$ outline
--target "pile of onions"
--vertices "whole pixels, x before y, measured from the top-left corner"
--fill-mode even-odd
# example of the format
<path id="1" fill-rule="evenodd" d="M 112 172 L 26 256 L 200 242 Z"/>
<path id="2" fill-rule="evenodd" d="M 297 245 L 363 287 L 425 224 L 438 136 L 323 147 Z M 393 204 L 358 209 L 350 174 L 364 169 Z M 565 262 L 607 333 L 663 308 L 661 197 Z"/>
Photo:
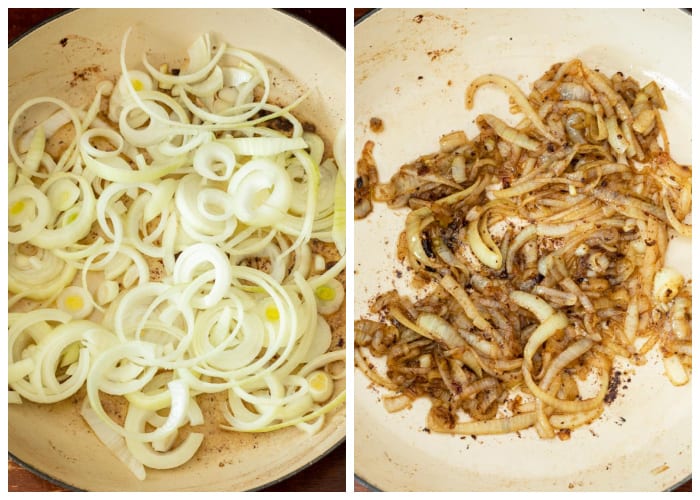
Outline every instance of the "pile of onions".
<path id="1" fill-rule="evenodd" d="M 143 70 L 125 67 L 128 31 L 122 42 L 118 82 L 100 82 L 88 108 L 77 108 L 55 97 L 39 97 L 23 103 L 10 119 L 8 219 L 10 305 L 8 343 L 10 402 L 56 403 L 78 393 L 86 395 L 81 413 L 98 437 L 140 478 L 145 478 L 145 467 L 167 469 L 186 463 L 198 450 L 204 435 L 191 428 L 204 422 L 199 395 L 219 393 L 225 429 L 241 432 L 266 432 L 294 425 L 311 435 L 323 427 L 325 416 L 344 402 L 344 271 L 345 265 L 344 130 L 336 131 L 332 151 L 315 131 L 306 129 L 292 111 L 305 97 L 283 108 L 268 102 L 272 84 L 266 66 L 251 53 L 204 34 L 189 47 L 186 67 L 170 70 L 166 63 L 156 69 L 143 55 Z M 48 110 L 46 118 L 26 129 L 24 114 Z M 126 407 L 123 420 L 109 413 L 115 399 Z"/>
<path id="2" fill-rule="evenodd" d="M 392 291 L 378 296 L 369 307 L 372 314 L 355 322 L 355 364 L 371 381 L 393 391 L 383 399 L 388 412 L 407 408 L 415 398 L 428 397 L 432 403 L 426 425 L 431 431 L 464 434 L 491 434 L 512 432 L 534 426 L 540 438 L 568 437 L 571 429 L 592 422 L 615 397 L 615 361 L 621 357 L 642 365 L 653 348 L 662 355 L 666 375 L 675 386 L 688 383 L 691 366 L 691 286 L 677 270 L 664 266 L 669 238 L 690 238 L 691 168 L 673 162 L 660 112 L 667 107 L 655 81 L 643 86 L 619 72 L 609 77 L 577 60 L 555 65 L 535 82 L 528 97 L 507 78 L 490 74 L 477 78 L 466 90 L 466 108 L 472 109 L 478 89 L 489 84 L 503 90 L 521 119 L 514 127 L 494 115 L 478 115 L 479 134 L 472 140 L 459 130 L 440 137 L 440 150 L 402 166 L 386 185 L 379 183 L 370 141 L 364 147 L 355 184 L 355 218 L 370 215 L 374 201 L 409 210 L 397 251 L 419 285 L 432 284 L 432 293 L 417 301 Z"/>

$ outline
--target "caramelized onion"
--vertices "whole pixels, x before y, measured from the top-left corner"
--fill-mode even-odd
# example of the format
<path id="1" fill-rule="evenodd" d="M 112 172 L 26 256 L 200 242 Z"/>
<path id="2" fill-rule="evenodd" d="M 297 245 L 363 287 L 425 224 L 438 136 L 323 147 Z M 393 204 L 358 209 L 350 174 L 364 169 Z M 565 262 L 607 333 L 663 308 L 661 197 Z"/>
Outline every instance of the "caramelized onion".
<path id="1" fill-rule="evenodd" d="M 642 364 L 655 346 L 663 356 L 663 369 L 673 385 L 683 385 L 690 379 L 692 307 L 689 282 L 678 272 L 666 267 L 665 256 L 670 238 L 691 236 L 692 170 L 672 160 L 659 110 L 667 108 L 659 87 L 653 81 L 644 87 L 620 74 L 609 77 L 577 60 L 552 66 L 535 84 L 527 97 L 511 80 L 490 73 L 474 80 L 466 91 L 466 108 L 473 109 L 476 91 L 483 85 L 496 85 L 510 97 L 513 111 L 526 116 L 517 126 L 509 126 L 503 118 L 484 113 L 475 119 L 480 133 L 471 139 L 459 130 L 441 136 L 439 151 L 402 166 L 386 184 L 379 183 L 371 143 L 366 144 L 359 162 L 355 194 L 357 219 L 372 211 L 372 202 L 386 202 L 390 208 L 409 208 L 401 251 L 416 282 L 430 287 L 420 300 L 401 296 L 394 290 L 377 296 L 369 308 L 379 321 L 364 318 L 356 322 L 356 366 L 374 383 L 391 391 L 383 398 L 387 411 L 400 411 L 422 396 L 432 401 L 426 427 L 431 431 L 458 434 L 492 434 L 514 432 L 533 426 L 542 439 L 590 423 L 603 413 L 617 357 Z"/>

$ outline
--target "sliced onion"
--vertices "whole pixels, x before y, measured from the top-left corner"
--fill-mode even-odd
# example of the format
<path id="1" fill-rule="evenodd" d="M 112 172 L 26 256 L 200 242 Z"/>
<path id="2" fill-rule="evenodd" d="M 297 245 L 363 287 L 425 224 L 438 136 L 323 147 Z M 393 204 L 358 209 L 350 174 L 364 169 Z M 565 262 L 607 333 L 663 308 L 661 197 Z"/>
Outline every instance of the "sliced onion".
<path id="1" fill-rule="evenodd" d="M 46 195 L 32 185 L 28 184 L 24 184 L 13 187 L 8 195 L 8 214 L 9 224 L 14 225 L 20 224 L 20 229 L 16 231 L 8 230 L 8 240 L 10 243 L 17 244 L 31 240 L 41 233 L 51 221 L 53 213 L 50 202 Z M 37 213 L 25 215 L 29 211 Z"/>
<path id="2" fill-rule="evenodd" d="M 145 480 L 146 474 L 143 464 L 138 461 L 128 449 L 124 437 L 106 425 L 94 410 L 90 406 L 88 398 L 85 398 L 81 410 L 81 415 L 98 438 L 119 460 L 123 462 L 137 479 L 141 480 Z"/>
<path id="3" fill-rule="evenodd" d="M 228 147 L 222 143 L 218 142 L 210 142 L 203 145 L 196 150 L 193 160 L 194 169 L 203 177 L 211 180 L 222 181 L 229 180 L 232 174 L 236 164 L 236 158 L 234 152 Z M 223 172 L 219 173 L 216 172 L 223 167 Z"/>
<path id="4" fill-rule="evenodd" d="M 237 218 L 246 224 L 258 226 L 266 226 L 272 224 L 288 211 L 291 198 L 291 182 L 285 170 L 277 164 L 267 159 L 256 159 L 249 162 L 234 174 L 228 186 L 228 191 L 234 198 L 233 210 Z"/>
<path id="5" fill-rule="evenodd" d="M 173 273 L 174 284 L 192 282 L 197 274 L 201 274 L 203 264 L 211 264 L 215 272 L 215 281 L 208 293 L 192 298 L 190 302 L 194 307 L 205 309 L 213 306 L 219 302 L 228 291 L 232 276 L 229 262 L 226 256 L 218 247 L 208 244 L 201 243 L 192 246 L 183 251 L 177 259 Z"/>
<path id="6" fill-rule="evenodd" d="M 178 442 L 178 431 L 188 422 L 198 426 L 205 422 L 193 394 L 228 391 L 246 432 L 266 432 L 293 425 L 308 433 L 320 432 L 328 414 L 345 401 L 338 381 L 343 375 L 331 366 L 346 358 L 343 349 L 328 353 L 334 336 L 320 313 L 331 314 L 344 302 L 344 288 L 336 278 L 345 268 L 344 241 L 340 234 L 344 184 L 338 180 L 336 163 L 324 157 L 324 142 L 317 134 L 307 133 L 292 112 L 309 94 L 310 90 L 283 108 L 267 102 L 272 84 L 264 63 L 252 54 L 217 42 L 217 50 L 208 34 L 191 45 L 189 65 L 178 76 L 147 66 L 148 73 L 125 67 L 128 30 L 119 55 L 122 74 L 116 86 L 101 81 L 86 112 L 49 97 L 26 102 L 21 109 L 48 103 L 63 109 L 20 138 L 21 158 L 11 140 L 8 181 L 15 193 L 10 203 L 24 202 L 9 219 L 15 235 L 10 245 L 8 288 L 11 308 L 44 299 L 36 310 L 11 316 L 9 369 L 13 401 L 29 400 L 46 403 L 68 398 L 86 385 L 87 395 L 82 415 L 101 440 L 142 480 L 146 467 L 174 468 L 190 460 L 203 441 L 203 434 L 192 432 Z M 313 237 L 342 244 L 341 258 L 326 268 L 325 258 L 312 273 L 309 243 Z M 46 139 L 72 120 L 76 136 L 56 162 L 45 150 Z M 129 401 L 126 422 L 121 426 L 101 400 L 101 393 Z M 292 185 L 287 172 L 291 163 L 298 166 L 303 177 L 299 210 L 291 211 Z M 267 124 L 278 117 L 292 126 L 288 137 Z M 256 259 L 271 262 L 268 273 L 241 264 Z M 107 98 L 109 123 L 98 116 Z M 11 119 L 11 137 L 20 114 Z M 100 317 L 101 325 L 80 318 Z M 225 66 L 235 60 L 241 67 Z"/>

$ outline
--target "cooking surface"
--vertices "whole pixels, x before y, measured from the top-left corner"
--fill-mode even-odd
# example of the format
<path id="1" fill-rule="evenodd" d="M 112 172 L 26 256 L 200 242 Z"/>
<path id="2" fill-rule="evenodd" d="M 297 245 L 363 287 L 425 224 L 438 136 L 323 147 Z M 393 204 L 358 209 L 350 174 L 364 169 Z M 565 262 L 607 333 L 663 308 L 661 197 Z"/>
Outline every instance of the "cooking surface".
<path id="1" fill-rule="evenodd" d="M 294 475 L 262 491 L 345 491 L 345 463 L 346 449 L 344 441 L 318 461 Z M 341 45 L 345 46 L 345 11 L 336 9 L 286 9 L 291 13 L 327 33 Z M 9 460 L 8 461 L 8 491 L 66 491 L 66 489 Z M 8 37 L 10 42 L 30 29 L 61 12 L 64 9 L 8 9 Z"/>
<path id="2" fill-rule="evenodd" d="M 369 51 L 366 53 L 360 51 L 355 55 L 359 58 L 356 61 L 356 84 L 362 84 L 369 75 L 373 74 L 373 68 L 379 71 L 385 70 L 398 78 L 401 76 L 401 71 L 403 71 L 407 74 L 413 75 L 412 71 L 420 71 L 410 64 L 416 60 L 425 60 L 426 55 L 430 57 L 431 64 L 439 64 L 438 63 L 440 59 L 449 60 L 457 59 L 457 55 L 461 49 L 459 48 L 459 44 L 453 45 L 449 44 L 451 31 L 457 31 L 452 29 L 457 23 L 447 26 L 443 31 L 436 34 L 437 39 L 424 34 L 424 38 L 418 35 L 418 31 L 415 31 L 416 36 L 405 43 L 407 45 L 401 44 L 393 45 L 389 44 L 385 55 L 392 51 L 396 51 L 396 53 L 392 53 L 392 57 L 388 56 L 385 62 L 390 60 L 391 61 L 401 60 L 405 63 L 399 72 L 393 65 L 391 68 L 385 67 L 381 60 L 381 49 L 385 48 L 380 41 L 370 46 L 376 51 L 374 52 Z M 423 95 L 417 89 L 413 95 L 411 92 L 412 88 L 410 82 L 404 82 L 406 89 L 403 86 L 399 89 L 400 82 L 392 80 L 391 83 L 386 84 L 387 88 L 391 88 L 391 85 L 394 85 L 394 91 L 397 95 L 405 92 L 408 96 L 409 94 L 414 98 L 413 102 L 416 108 L 420 108 Z M 407 55 L 402 58 L 401 47 L 405 47 L 410 44 L 409 41 L 415 41 L 416 46 L 421 46 L 416 49 L 416 57 L 412 59 L 408 48 L 406 48 Z M 424 67 L 421 71 L 414 74 L 421 75 L 418 78 L 420 84 L 424 86 L 428 85 L 429 76 L 422 77 L 430 71 Z M 435 69 L 435 75 L 431 74 L 433 76 L 437 76 L 439 81 L 448 81 L 447 85 L 449 88 L 451 80 L 447 80 L 453 78 L 452 76 L 445 76 L 445 73 Z M 386 422 L 391 422 L 390 426 L 395 425 L 403 429 L 403 427 L 397 423 L 401 419 L 398 417 L 394 418 L 386 415 L 381 416 Z M 377 114 L 383 118 L 387 118 L 385 124 L 389 123 L 391 117 L 389 112 L 383 108 L 379 111 L 374 110 Z M 401 467 L 405 466 L 408 474 L 416 473 L 414 472 L 403 462 L 396 464 L 395 468 L 398 475 L 402 471 Z M 359 480 L 356 480 L 355 485 L 356 491 L 367 491 L 368 485 Z M 360 97 L 356 97 L 356 122 L 358 121 L 358 117 L 365 117 L 358 110 L 363 104 L 359 101 Z M 692 484 L 689 480 L 680 486 L 679 491 L 690 491 L 692 487 Z M 395 34 L 390 28 L 383 31 L 384 34 L 393 33 L 397 39 L 401 39 L 402 32 L 397 28 Z M 362 406 L 359 401 L 362 396 L 364 395 L 356 393 L 356 408 L 360 411 L 362 410 Z M 392 458 L 397 458 L 398 455 L 392 457 L 390 452 L 384 449 L 384 454 L 385 460 L 391 461 Z M 368 40 L 361 40 L 357 37 L 355 46 L 370 43 Z M 356 442 L 360 443 L 364 435 L 360 435 L 356 429 Z M 395 120 L 391 126 L 400 127 L 403 122 L 400 120 Z M 366 12 L 358 12 L 356 9 L 355 16 L 356 20 Z M 431 122 L 427 126 L 422 125 L 423 129 L 427 129 L 430 130 L 433 123 Z M 386 132 L 385 131 L 381 137 L 383 141 L 388 141 Z M 452 69 L 459 68 L 459 64 L 454 61 Z M 373 137 L 378 137 L 371 134 L 367 133 L 362 136 Z M 403 144 L 408 148 L 410 148 L 412 144 L 407 144 L 404 140 Z M 356 89 L 356 96 L 360 96 L 363 94 Z M 358 383 L 362 383 L 364 382 L 358 382 L 356 377 L 355 384 L 359 391 Z M 374 60 L 369 56 L 373 54 L 378 54 Z M 415 438 L 416 441 L 423 439 L 422 435 Z M 356 471 L 361 470 L 357 466 L 360 464 L 356 464 Z M 437 449 L 429 451 L 440 453 Z M 376 235 L 377 238 L 381 239 L 382 235 Z M 371 248 L 368 253 L 374 254 Z M 440 66 L 440 69 L 444 70 L 444 66 Z M 434 43 L 428 47 L 432 40 Z M 375 38 L 370 38 L 373 43 Z M 376 91 L 376 86 L 371 88 Z M 364 55 L 368 56 L 362 59 L 363 54 Z M 367 120 L 361 122 L 364 123 L 368 123 Z M 356 28 L 356 35 L 359 30 Z M 443 49 L 445 50 L 438 51 L 438 49 Z M 437 133 L 436 131 L 435 140 L 437 137 Z M 357 149 L 357 140 L 355 146 Z M 369 486 L 370 490 L 372 487 L 370 484 Z M 421 45 L 421 43 L 425 43 L 425 45 Z M 617 64 L 617 60 L 613 62 Z M 447 130 L 451 130 L 449 126 Z M 401 163 L 398 159 L 397 163 Z M 386 114 L 381 113 L 386 111 Z M 434 63 L 431 61 L 438 61 Z M 359 456 L 357 453 L 355 457 Z M 381 70 L 378 68 L 384 68 Z M 396 151 L 392 151 L 394 154 Z M 356 152 L 356 158 L 358 155 Z M 424 473 L 427 471 L 421 471 Z M 427 150 L 422 152 L 427 152 Z"/>

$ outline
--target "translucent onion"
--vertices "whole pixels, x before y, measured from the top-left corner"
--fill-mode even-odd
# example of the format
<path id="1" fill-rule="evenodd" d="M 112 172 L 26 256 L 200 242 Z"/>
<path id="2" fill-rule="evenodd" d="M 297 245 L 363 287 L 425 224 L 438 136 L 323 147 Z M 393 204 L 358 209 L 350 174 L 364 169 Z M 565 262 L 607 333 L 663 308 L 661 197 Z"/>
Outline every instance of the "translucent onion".
<path id="1" fill-rule="evenodd" d="M 17 294 L 22 294 L 26 297 L 35 300 L 42 300 L 51 298 L 58 294 L 64 287 L 71 283 L 76 273 L 75 268 L 48 251 L 40 250 L 35 256 L 29 257 L 25 256 L 19 252 L 16 246 L 10 245 L 8 253 L 8 291 Z"/>
<path id="2" fill-rule="evenodd" d="M 125 439 L 118 433 L 105 424 L 99 416 L 90 406 L 88 398 L 85 398 L 81 410 L 81 415 L 86 422 L 98 438 L 119 460 L 123 462 L 137 479 L 142 480 L 146 479 L 146 473 L 143 464 L 139 462 L 127 448 Z"/>
<path id="3" fill-rule="evenodd" d="M 222 250 L 213 245 L 202 243 L 189 247 L 178 256 L 173 273 L 174 284 L 193 282 L 196 275 L 201 274 L 203 264 L 211 264 L 215 272 L 215 281 L 211 288 L 206 294 L 192 298 L 190 302 L 194 307 L 205 309 L 213 306 L 221 300 L 228 290 L 232 276 L 228 259 Z"/>
<path id="4" fill-rule="evenodd" d="M 210 142 L 203 145 L 196 150 L 193 159 L 193 164 L 195 171 L 205 178 L 218 181 L 225 181 L 230 179 L 236 164 L 236 158 L 234 153 L 228 146 L 218 142 Z M 223 172 L 220 173 L 216 172 L 223 167 Z"/>
<path id="5" fill-rule="evenodd" d="M 267 226 L 272 224 L 288 211 L 291 198 L 291 182 L 285 170 L 277 164 L 267 159 L 260 158 L 248 162 L 233 175 L 228 187 L 228 191 L 234 198 L 233 210 L 237 218 L 246 224 L 258 226 Z"/>
<path id="6" fill-rule="evenodd" d="M 315 294 L 318 311 L 321 314 L 333 314 L 339 309 L 344 302 L 345 297 L 343 284 L 333 278 L 315 289 Z"/>
<path id="7" fill-rule="evenodd" d="M 27 101 L 20 106 L 15 112 L 10 120 L 8 127 L 10 133 L 10 137 L 8 143 L 9 152 L 14 162 L 21 172 L 26 169 L 25 163 L 18 155 L 13 137 L 17 122 L 21 116 L 25 114 L 27 110 L 36 105 L 44 103 L 48 103 L 56 105 L 66 111 L 76 131 L 82 130 L 81 122 L 79 117 L 75 110 L 64 101 L 51 97 L 39 97 Z M 64 156 L 71 155 L 72 145 L 66 149 Z"/>
<path id="8" fill-rule="evenodd" d="M 16 231 L 8 230 L 8 242 L 15 244 L 23 243 L 32 239 L 42 232 L 51 221 L 53 215 L 53 211 L 49 200 L 46 195 L 32 185 L 28 184 L 15 185 L 8 194 L 8 220 L 10 225 L 19 225 L 20 229 Z M 35 212 L 28 215 L 27 212 Z"/>
<path id="9" fill-rule="evenodd" d="M 35 236 L 30 239 L 31 243 L 41 248 L 52 249 L 61 247 L 65 247 L 76 242 L 84 237 L 90 232 L 91 226 L 95 218 L 96 201 L 92 189 L 86 179 L 69 174 L 57 174 L 48 179 L 42 186 L 43 191 L 48 190 L 51 185 L 59 179 L 70 178 L 77 182 L 81 195 L 80 210 L 76 212 L 76 216 L 66 219 L 62 227 L 54 228 L 49 227 L 45 228 Z"/>
<path id="10" fill-rule="evenodd" d="M 189 461 L 194 455 L 200 446 L 204 438 L 203 433 L 190 432 L 184 440 L 176 447 L 160 453 L 144 441 L 130 437 L 126 437 L 126 445 L 135 458 L 148 467 L 156 469 L 169 469 L 177 467 Z M 125 427 L 131 433 L 144 433 L 150 412 L 141 408 L 130 406 L 125 421 Z M 187 407 L 188 419 L 192 425 L 199 425 L 205 422 L 201 411 L 195 401 L 191 399 Z"/>
<path id="11" fill-rule="evenodd" d="M 343 183 L 318 134 L 307 132 L 292 111 L 312 92 L 308 90 L 284 108 L 267 102 L 273 84 L 261 58 L 203 35 L 190 46 L 188 63 L 178 75 L 170 74 L 166 63 L 157 71 L 144 59 L 146 72 L 125 67 L 128 31 L 123 40 L 119 60 L 122 72 L 117 83 L 100 82 L 86 111 L 49 97 L 27 101 L 10 120 L 9 279 L 10 307 L 30 311 L 10 314 L 8 369 L 12 401 L 57 402 L 87 388 L 82 415 L 99 438 L 142 480 L 145 467 L 167 469 L 189 462 L 202 443 L 205 435 L 184 428 L 205 423 L 194 395 L 228 391 L 229 418 L 239 432 L 268 432 L 292 425 L 309 434 L 320 432 L 330 413 L 345 401 L 341 384 L 344 349 L 332 351 L 333 331 L 321 314 L 337 314 L 344 301 L 344 240 L 339 233 Z M 62 108 L 30 130 L 22 131 L 18 148 L 13 139 L 21 115 L 33 106 L 48 104 Z M 48 137 L 72 121 L 75 136 L 57 160 L 46 147 Z M 129 408 L 123 426 L 100 397 L 104 394 L 126 401 Z M 286 120 L 291 132 L 279 132 L 270 121 Z M 290 211 L 292 191 L 299 192 L 299 206 Z M 288 172 L 301 174 L 293 189 Z M 335 262 L 326 266 L 326 252 Z M 97 115 L 106 108 L 107 120 Z"/>

